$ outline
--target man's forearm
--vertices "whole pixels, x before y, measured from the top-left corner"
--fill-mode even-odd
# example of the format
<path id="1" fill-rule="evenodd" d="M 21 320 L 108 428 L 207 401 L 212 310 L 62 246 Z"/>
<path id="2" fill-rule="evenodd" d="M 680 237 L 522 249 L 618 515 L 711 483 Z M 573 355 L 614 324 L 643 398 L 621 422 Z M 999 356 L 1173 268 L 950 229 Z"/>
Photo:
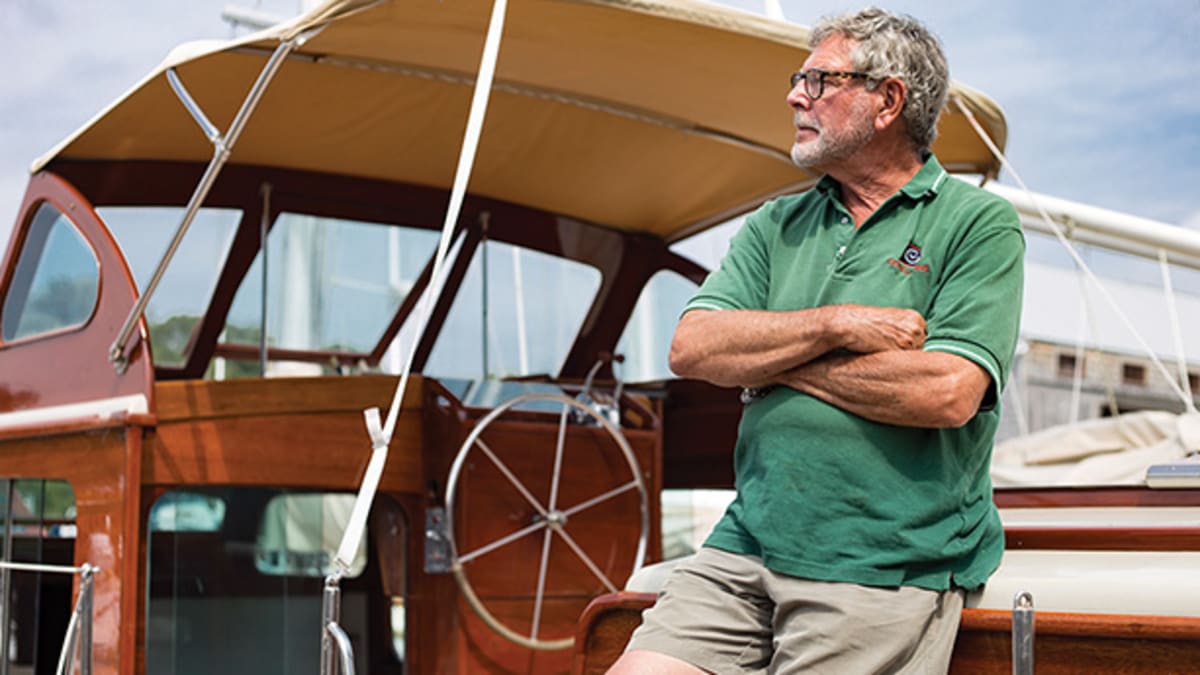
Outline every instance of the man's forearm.
<path id="1" fill-rule="evenodd" d="M 678 375 L 700 379 L 724 386 L 758 387 L 775 382 L 783 373 L 838 349 L 862 353 L 899 349 L 918 349 L 924 344 L 925 320 L 913 310 L 853 305 L 830 305 L 808 309 L 789 311 L 729 310 L 692 310 L 681 318 L 671 345 L 670 368 Z"/>
<path id="2" fill-rule="evenodd" d="M 804 364 L 781 375 L 776 382 L 796 389 L 842 409 L 874 421 L 901 426 L 942 428 L 962 426 L 974 416 L 990 383 L 990 378 L 984 370 L 969 360 L 952 354 L 914 350 L 894 350 L 865 354 L 844 354 L 832 355 Z"/>
<path id="3" fill-rule="evenodd" d="M 834 332 L 832 317 L 833 309 L 828 306 L 813 309 L 784 312 L 749 310 L 691 311 L 681 319 L 671 346 L 670 365 L 675 374 L 708 381 L 723 386 L 763 386 L 772 382 L 784 372 L 814 359 L 837 347 L 839 341 Z"/>

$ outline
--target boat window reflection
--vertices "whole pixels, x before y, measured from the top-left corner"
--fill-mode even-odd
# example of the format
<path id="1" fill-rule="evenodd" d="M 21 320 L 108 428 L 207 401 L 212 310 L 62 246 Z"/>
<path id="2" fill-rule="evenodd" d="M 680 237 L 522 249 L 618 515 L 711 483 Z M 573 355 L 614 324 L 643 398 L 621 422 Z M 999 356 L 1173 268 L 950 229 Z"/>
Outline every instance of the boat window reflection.
<path id="1" fill-rule="evenodd" d="M 155 363 L 160 366 L 178 366 L 184 364 L 193 330 L 207 309 L 242 216 L 242 210 L 205 207 L 198 211 L 171 264 L 166 271 L 148 305 L 145 314 L 150 333 Z M 150 206 L 101 206 L 96 209 L 120 247 L 140 292 L 144 291 L 186 210 L 182 207 Z"/>
<path id="2" fill-rule="evenodd" d="M 167 492 L 152 506 L 148 540 L 146 647 L 146 672 L 171 674 L 198 673 L 260 673 L 266 675 L 317 675 L 320 664 L 321 599 L 325 573 L 340 536 L 354 498 L 353 494 L 293 491 L 275 487 L 198 488 Z M 379 495 L 368 520 L 368 535 L 349 575 L 342 580 L 341 625 L 353 643 L 357 672 L 403 672 L 406 527 L 400 507 L 388 495 Z M 182 528 L 180 517 L 185 515 L 196 523 L 205 518 L 220 521 L 215 528 Z M 392 640 L 381 639 L 378 622 L 391 624 Z"/>
<path id="3" fill-rule="evenodd" d="M 0 658 L 10 675 L 54 672 L 72 608 L 73 575 L 19 570 L 2 570 L 0 576 L 0 601 L 7 630 L 0 636 Z M 73 564 L 76 533 L 74 492 L 66 481 L 35 479 L 2 479 L 0 483 L 0 498 L 2 505 L 4 558 L 13 562 L 69 566 Z"/>
<path id="4" fill-rule="evenodd" d="M 98 298 L 99 265 L 88 243 L 64 214 L 47 202 L 40 205 L 29 226 L 15 270 L 4 300 L 1 320 L 3 341 L 11 341 L 84 325 L 90 317 Z"/>
<path id="5" fill-rule="evenodd" d="M 276 495 L 268 502 L 261 521 L 255 548 L 255 567 L 261 573 L 271 575 L 303 576 L 323 578 L 335 571 L 333 556 L 339 545 L 355 501 L 355 496 L 347 494 L 305 493 Z M 344 576 L 350 578 L 360 576 L 366 564 L 366 538 L 362 539 L 349 569 Z"/>
<path id="6" fill-rule="evenodd" d="M 673 377 L 668 365 L 669 348 L 675 325 L 686 303 L 697 290 L 698 285 L 674 271 L 662 270 L 655 274 L 646 285 L 641 294 L 617 346 L 617 353 L 625 356 L 621 377 L 629 382 L 642 382 Z"/>
<path id="7" fill-rule="evenodd" d="M 310 351 L 368 353 L 373 349 L 434 252 L 439 238 L 436 231 L 290 213 L 281 213 L 268 237 L 268 344 L 273 347 Z M 262 255 L 260 251 L 236 294 L 225 325 L 223 343 L 259 345 L 262 305 Z"/>
<path id="8" fill-rule="evenodd" d="M 585 264 L 500 242 L 490 241 L 476 251 L 424 371 L 427 375 L 468 379 L 485 379 L 535 375 L 556 376 L 594 300 L 601 283 L 600 271 Z"/>

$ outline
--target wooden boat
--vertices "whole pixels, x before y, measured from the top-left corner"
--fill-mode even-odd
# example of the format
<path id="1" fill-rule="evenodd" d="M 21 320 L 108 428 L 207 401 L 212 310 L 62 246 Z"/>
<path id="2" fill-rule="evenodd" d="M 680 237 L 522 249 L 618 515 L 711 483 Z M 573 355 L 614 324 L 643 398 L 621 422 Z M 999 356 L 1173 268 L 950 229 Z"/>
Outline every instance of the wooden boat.
<path id="1" fill-rule="evenodd" d="M 741 408 L 735 392 L 674 378 L 617 386 L 636 355 L 666 352 L 627 329 L 633 315 L 671 315 L 641 301 L 645 288 L 693 288 L 706 272 L 669 245 L 815 180 L 788 161 L 790 134 L 781 83 L 805 56 L 805 29 L 687 0 L 515 0 L 508 9 L 482 138 L 460 210 L 455 213 L 456 166 L 493 5 L 475 0 L 392 2 L 333 0 L 285 24 L 232 42 L 187 44 L 92 121 L 36 162 L 0 272 L 0 463 L 6 495 L 0 671 L 45 673 L 78 650 L 83 673 L 301 673 L 333 670 L 380 673 L 558 672 L 596 669 L 623 644 L 623 634 L 589 618 L 629 604 L 625 581 L 641 564 L 662 558 L 659 494 L 665 489 L 730 486 L 733 431 Z M 1196 555 L 1200 490 L 1026 491 L 997 497 L 1012 506 L 1119 506 L 1183 509 L 1170 526 L 1020 525 L 1009 530 L 1013 549 L 1142 549 Z M 1039 645 L 1103 645 L 1106 663 L 1183 663 L 1196 655 L 1200 624 L 1194 600 L 1180 595 L 1178 616 L 1038 613 Z M 972 128 L 965 109 L 1001 147 L 1006 133 L 1001 110 L 985 96 L 957 84 L 935 151 L 954 172 L 994 177 L 999 165 Z M 1008 669 L 1008 613 L 995 608 L 967 610 L 956 663 L 960 673 Z M 362 412 L 400 402 L 382 455 Z M 445 269 L 435 264 L 443 220 L 451 223 Z M 355 498 L 374 467 L 381 466 L 374 500 Z M 532 283 L 511 295 L 498 270 Z M 412 377 L 398 365 L 410 344 Z M 503 325 L 503 340 L 480 333 Z"/>

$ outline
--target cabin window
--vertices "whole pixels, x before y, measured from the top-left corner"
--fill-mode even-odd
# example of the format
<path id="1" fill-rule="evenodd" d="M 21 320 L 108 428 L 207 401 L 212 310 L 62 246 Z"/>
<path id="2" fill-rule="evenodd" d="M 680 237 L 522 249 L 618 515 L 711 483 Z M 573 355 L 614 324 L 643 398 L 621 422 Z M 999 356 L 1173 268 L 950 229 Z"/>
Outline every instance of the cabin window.
<path id="1" fill-rule="evenodd" d="M 1188 386 L 1192 394 L 1200 394 L 1200 374 L 1190 373 L 1187 376 Z"/>
<path id="2" fill-rule="evenodd" d="M 582 263 L 501 242 L 489 241 L 477 250 L 424 370 L 426 374 L 449 378 L 484 379 L 557 374 L 600 287 L 601 275 L 597 269 Z"/>
<path id="3" fill-rule="evenodd" d="M 200 208 L 148 305 L 145 314 L 150 333 L 155 364 L 161 366 L 180 366 L 186 361 L 192 332 L 208 307 L 242 215 L 242 210 L 223 208 Z M 186 211 L 183 207 L 150 206 L 109 206 L 96 209 L 116 240 L 130 268 L 139 292 L 144 292 Z"/>
<path id="4" fill-rule="evenodd" d="M 162 674 L 205 673 L 318 674 L 319 670 L 322 589 L 355 496 L 351 494 L 306 492 L 257 487 L 226 487 L 167 492 L 154 503 L 149 516 L 146 637 L 146 672 Z M 347 578 L 343 578 L 341 623 L 353 643 L 357 672 L 367 672 L 370 663 L 387 672 L 403 672 L 406 532 L 402 510 L 386 495 L 378 496 L 368 522 L 368 534 Z M 391 624 L 391 639 L 382 627 Z"/>
<path id="5" fill-rule="evenodd" d="M 267 344 L 273 348 L 319 352 L 365 354 L 372 352 L 436 249 L 440 233 L 431 230 L 286 213 L 280 213 L 268 237 Z M 224 343 L 258 347 L 260 341 L 262 306 L 262 255 L 260 251 L 235 296 L 222 337 Z M 229 377 L 257 375 L 257 364 L 230 364 Z"/>
<path id="6" fill-rule="evenodd" d="M 48 202 L 43 202 L 38 208 L 27 230 L 15 271 L 6 295 L 0 320 L 3 341 L 11 341 L 81 326 L 90 318 L 97 303 L 99 282 L 99 265 L 92 250 L 84 238 L 66 216 Z"/>
<path id="7" fill-rule="evenodd" d="M 672 377 L 668 364 L 669 349 L 675 326 L 687 302 L 696 292 L 698 285 L 674 271 L 662 270 L 654 275 L 644 288 L 621 338 L 616 351 L 626 357 L 620 374 L 626 381 L 637 382 L 664 379 Z"/>
<path id="8" fill-rule="evenodd" d="M 35 572 L 22 570 L 0 569 L 0 614 L 7 617 L 5 634 L 0 637 L 0 662 L 6 664 L 8 673 L 52 673 L 56 667 L 72 609 L 74 576 L 69 573 Z M 3 557 L 5 561 L 73 567 L 76 530 L 74 493 L 66 481 L 33 479 L 2 479 L 0 485 L 4 523 Z"/>

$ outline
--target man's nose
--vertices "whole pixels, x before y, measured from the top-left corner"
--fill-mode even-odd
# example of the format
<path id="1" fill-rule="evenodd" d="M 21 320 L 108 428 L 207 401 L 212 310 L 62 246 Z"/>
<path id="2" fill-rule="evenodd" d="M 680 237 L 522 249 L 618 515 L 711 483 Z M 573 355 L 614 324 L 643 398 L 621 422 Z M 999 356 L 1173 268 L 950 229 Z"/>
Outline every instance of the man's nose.
<path id="1" fill-rule="evenodd" d="M 808 96 L 804 89 L 803 83 L 799 83 L 790 90 L 786 98 L 788 105 L 794 109 L 802 109 L 807 110 L 811 107 L 812 101 Z"/>

